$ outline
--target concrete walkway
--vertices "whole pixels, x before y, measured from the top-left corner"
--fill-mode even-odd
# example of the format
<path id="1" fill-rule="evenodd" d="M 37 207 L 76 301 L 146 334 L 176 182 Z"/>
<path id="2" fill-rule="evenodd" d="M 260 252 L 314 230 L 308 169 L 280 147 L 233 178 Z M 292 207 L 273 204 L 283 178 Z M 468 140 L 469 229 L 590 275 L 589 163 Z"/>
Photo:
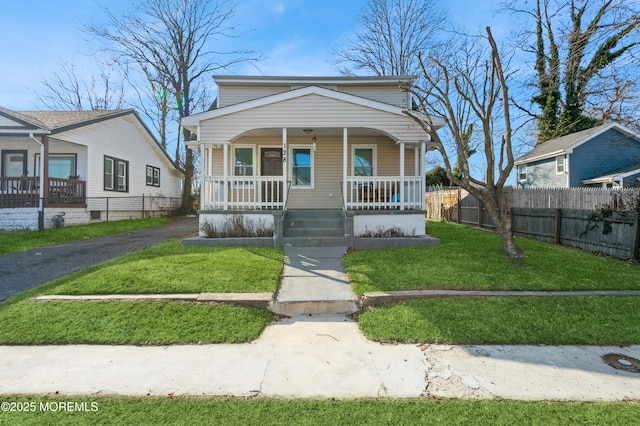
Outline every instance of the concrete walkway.
<path id="1" fill-rule="evenodd" d="M 342 258 L 348 247 L 284 247 L 285 257 L 284 266 L 280 284 L 272 305 L 271 310 L 276 313 L 289 316 L 307 314 L 348 314 L 356 312 L 359 308 L 359 300 L 352 290 L 343 265 Z"/>

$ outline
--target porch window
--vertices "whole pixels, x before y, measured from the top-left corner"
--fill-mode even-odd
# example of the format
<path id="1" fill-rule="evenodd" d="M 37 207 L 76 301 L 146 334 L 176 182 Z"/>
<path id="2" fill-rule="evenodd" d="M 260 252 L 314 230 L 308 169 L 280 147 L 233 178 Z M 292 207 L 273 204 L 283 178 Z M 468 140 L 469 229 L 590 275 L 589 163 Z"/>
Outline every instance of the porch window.
<path id="1" fill-rule="evenodd" d="M 128 166 L 129 162 L 128 161 L 106 156 L 104 158 L 104 190 L 111 191 L 128 192 Z"/>
<path id="2" fill-rule="evenodd" d="M 234 176 L 254 176 L 254 155 L 252 147 L 236 147 L 234 150 Z"/>
<path id="3" fill-rule="evenodd" d="M 311 147 L 292 147 L 291 170 L 291 185 L 297 187 L 302 187 L 313 188 L 313 152 Z"/>
<path id="4" fill-rule="evenodd" d="M 50 154 L 49 157 L 48 170 L 48 174 L 50 178 L 68 179 L 72 176 L 77 176 L 77 154 Z M 35 169 L 35 176 L 40 176 L 40 163 L 41 161 L 40 154 L 36 154 Z"/>
<path id="5" fill-rule="evenodd" d="M 352 176 L 375 176 L 375 146 L 362 147 L 354 146 L 353 153 Z"/>

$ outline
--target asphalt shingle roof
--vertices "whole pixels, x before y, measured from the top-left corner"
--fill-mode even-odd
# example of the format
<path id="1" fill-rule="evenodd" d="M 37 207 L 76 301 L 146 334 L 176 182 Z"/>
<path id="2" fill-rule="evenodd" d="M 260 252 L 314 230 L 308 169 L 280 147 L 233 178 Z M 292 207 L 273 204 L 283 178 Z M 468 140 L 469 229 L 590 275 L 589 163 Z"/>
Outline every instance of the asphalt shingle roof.
<path id="1" fill-rule="evenodd" d="M 559 153 L 574 145 L 586 140 L 587 140 L 601 132 L 606 127 L 610 127 L 611 123 L 578 132 L 554 139 L 549 140 L 537 146 L 532 150 L 516 159 L 515 161 L 519 163 L 525 162 L 530 159 L 535 158 L 544 157 L 555 153 Z"/>
<path id="2" fill-rule="evenodd" d="M 52 130 L 57 128 L 80 124 L 85 122 L 120 113 L 128 112 L 130 110 L 102 110 L 100 111 L 11 111 L 12 114 L 19 118 L 37 125 L 45 129 Z"/>

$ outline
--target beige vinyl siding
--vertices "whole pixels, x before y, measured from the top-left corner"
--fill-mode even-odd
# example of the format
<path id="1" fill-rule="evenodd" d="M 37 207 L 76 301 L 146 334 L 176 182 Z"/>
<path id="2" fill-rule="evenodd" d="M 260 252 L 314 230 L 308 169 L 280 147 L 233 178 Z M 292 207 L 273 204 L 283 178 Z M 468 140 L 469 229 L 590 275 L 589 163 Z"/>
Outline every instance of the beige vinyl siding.
<path id="1" fill-rule="evenodd" d="M 287 91 L 293 90 L 306 86 L 296 85 L 259 85 L 226 84 L 219 86 L 218 97 L 218 107 L 220 108 L 269 96 Z M 397 85 L 320 85 L 319 87 L 342 92 L 369 99 L 404 108 L 408 108 L 408 96 L 406 92 L 401 91 Z"/>
<path id="2" fill-rule="evenodd" d="M 426 140 L 427 136 L 417 123 L 410 118 L 405 116 L 312 94 L 231 114 L 225 115 L 201 122 L 200 133 L 201 140 L 211 143 L 227 143 L 242 134 L 254 129 L 263 128 L 308 127 L 316 128 L 323 127 L 339 127 L 361 127 L 379 130 L 384 133 L 392 135 L 400 140 Z M 301 114 L 301 110 L 309 113 Z"/>
<path id="3" fill-rule="evenodd" d="M 325 137 L 316 141 L 316 150 L 314 154 L 314 189 L 299 189 L 292 187 L 289 194 L 288 205 L 291 209 L 307 209 L 311 208 L 324 209 L 340 209 L 342 205 L 341 186 L 343 165 L 342 160 L 342 137 Z M 300 138 L 290 138 L 288 145 L 306 146 L 313 147 L 310 138 Z"/>
<path id="4" fill-rule="evenodd" d="M 243 85 L 224 85 L 219 87 L 218 96 L 218 108 L 220 108 L 241 103 L 273 95 L 290 90 L 290 86 L 280 86 L 266 85 L 262 86 L 258 85 L 251 86 Z"/>
<path id="5" fill-rule="evenodd" d="M 346 85 L 338 87 L 338 91 L 348 93 L 353 95 L 404 108 L 408 108 L 408 96 L 406 92 L 401 92 L 398 86 L 378 85 L 380 86 L 362 85 L 355 85 L 351 86 Z"/>

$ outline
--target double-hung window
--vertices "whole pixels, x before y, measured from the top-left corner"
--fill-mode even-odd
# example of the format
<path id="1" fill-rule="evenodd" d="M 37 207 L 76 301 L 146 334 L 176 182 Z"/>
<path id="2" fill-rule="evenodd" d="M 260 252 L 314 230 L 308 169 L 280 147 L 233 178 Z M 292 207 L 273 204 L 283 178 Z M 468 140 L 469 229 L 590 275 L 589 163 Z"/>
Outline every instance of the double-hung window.
<path id="1" fill-rule="evenodd" d="M 129 162 L 125 160 L 119 159 L 113 157 L 105 156 L 104 159 L 104 190 L 122 192 L 128 192 L 129 188 L 128 184 L 129 170 Z"/>
<path id="2" fill-rule="evenodd" d="M 522 182 L 527 180 L 527 166 L 525 165 L 519 165 L 517 170 L 518 172 L 518 180 Z"/>
<path id="3" fill-rule="evenodd" d="M 235 147 L 233 152 L 234 176 L 254 176 L 254 151 L 253 147 Z M 240 183 L 246 187 L 252 185 L 252 181 L 246 181 Z"/>
<path id="4" fill-rule="evenodd" d="M 556 157 L 556 174 L 561 174 L 565 172 L 565 156 L 560 156 Z"/>
<path id="5" fill-rule="evenodd" d="M 375 176 L 374 164 L 374 160 L 375 152 L 374 147 L 359 147 L 355 146 L 353 153 L 353 176 Z"/>
<path id="6" fill-rule="evenodd" d="M 313 155 L 313 151 L 312 147 L 304 146 L 292 146 L 290 164 L 291 162 L 291 183 L 292 187 L 305 188 L 313 188 L 314 184 Z"/>
<path id="7" fill-rule="evenodd" d="M 149 186 L 154 186 L 159 187 L 160 185 L 160 168 L 148 165 L 146 167 L 146 185 Z"/>

